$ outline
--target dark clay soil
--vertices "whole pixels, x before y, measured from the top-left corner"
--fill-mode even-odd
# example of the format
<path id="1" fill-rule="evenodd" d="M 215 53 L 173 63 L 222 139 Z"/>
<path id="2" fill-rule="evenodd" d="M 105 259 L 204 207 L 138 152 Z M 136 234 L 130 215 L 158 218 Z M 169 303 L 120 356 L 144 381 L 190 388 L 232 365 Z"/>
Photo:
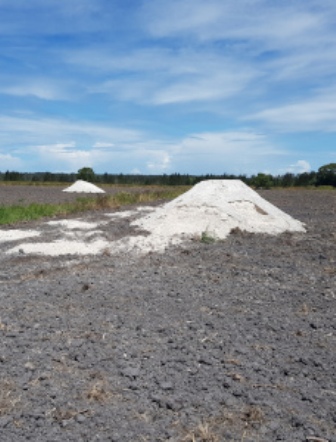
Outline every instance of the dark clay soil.
<path id="1" fill-rule="evenodd" d="M 130 256 L 65 257 L 59 258 L 0 255 L 0 440 L 18 442 L 30 440 L 36 442 L 93 441 L 218 441 L 271 442 L 336 441 L 336 191 L 273 190 L 261 192 L 262 196 L 288 213 L 306 223 L 307 234 L 285 234 L 275 237 L 242 233 L 233 234 L 225 241 L 212 244 L 195 242 L 187 246 L 169 249 L 165 254 L 150 254 L 141 258 Z"/>

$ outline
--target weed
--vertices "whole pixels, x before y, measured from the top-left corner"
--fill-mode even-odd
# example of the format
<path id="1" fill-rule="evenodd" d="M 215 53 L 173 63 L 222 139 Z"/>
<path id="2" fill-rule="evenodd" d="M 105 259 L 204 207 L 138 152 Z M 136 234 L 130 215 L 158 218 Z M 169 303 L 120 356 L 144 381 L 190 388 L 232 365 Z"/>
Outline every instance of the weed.
<path id="1" fill-rule="evenodd" d="M 237 358 L 233 358 L 231 357 L 225 360 L 225 362 L 229 364 L 237 365 L 237 366 L 241 365 L 240 359 L 239 361 Z"/>
<path id="2" fill-rule="evenodd" d="M 315 308 L 311 307 L 305 303 L 303 303 L 298 310 L 297 314 L 305 316 L 309 315 L 311 313 L 315 312 L 316 310 Z"/>
<path id="3" fill-rule="evenodd" d="M 262 410 L 256 406 L 249 406 L 242 409 L 231 409 L 233 410 L 224 409 L 218 416 L 209 418 L 209 421 L 203 422 L 193 429 L 187 430 L 186 435 L 181 437 L 180 442 L 223 442 L 228 439 L 223 438 L 223 434 L 227 430 L 241 435 L 241 441 L 244 441 L 248 436 L 248 440 L 259 440 L 258 430 L 260 426 L 264 421 L 264 415 Z"/>
<path id="4" fill-rule="evenodd" d="M 93 401 L 102 403 L 107 401 L 110 395 L 108 393 L 106 385 L 104 381 L 98 381 L 91 385 L 90 387 L 86 394 L 86 396 L 89 401 Z"/>
<path id="5" fill-rule="evenodd" d="M 8 414 L 12 412 L 20 401 L 20 397 L 16 396 L 15 392 L 16 388 L 14 382 L 8 379 L 2 379 L 0 382 L 0 416 Z"/>
<path id="6" fill-rule="evenodd" d="M 111 255 L 111 250 L 107 247 L 102 250 L 102 255 L 108 257 L 112 256 Z"/>
<path id="7" fill-rule="evenodd" d="M 244 410 L 242 418 L 245 422 L 249 424 L 256 423 L 261 424 L 264 420 L 264 415 L 262 411 L 259 407 L 255 406 L 249 406 Z"/>
<path id="8" fill-rule="evenodd" d="M 90 409 L 77 410 L 73 409 L 62 409 L 58 407 L 46 412 L 47 417 L 51 416 L 55 421 L 60 422 L 74 419 L 75 418 L 79 415 L 86 415 L 90 416 L 92 413 Z"/>
<path id="9" fill-rule="evenodd" d="M 217 436 L 213 431 L 208 423 L 202 423 L 198 425 L 198 427 L 194 430 L 190 431 L 182 440 L 184 442 L 219 442 L 219 438 Z"/>
<path id="10" fill-rule="evenodd" d="M 304 315 L 308 315 L 310 311 L 310 310 L 307 304 L 305 302 L 301 307 L 300 312 Z"/>
<path id="11" fill-rule="evenodd" d="M 230 232 L 230 234 L 232 234 L 236 235 L 241 234 L 243 233 L 241 229 L 238 227 L 234 227 L 236 228 L 232 228 Z"/>
<path id="12" fill-rule="evenodd" d="M 210 234 L 209 232 L 205 231 L 201 233 L 201 242 L 207 244 L 211 244 L 215 242 L 216 241 L 215 237 Z"/>

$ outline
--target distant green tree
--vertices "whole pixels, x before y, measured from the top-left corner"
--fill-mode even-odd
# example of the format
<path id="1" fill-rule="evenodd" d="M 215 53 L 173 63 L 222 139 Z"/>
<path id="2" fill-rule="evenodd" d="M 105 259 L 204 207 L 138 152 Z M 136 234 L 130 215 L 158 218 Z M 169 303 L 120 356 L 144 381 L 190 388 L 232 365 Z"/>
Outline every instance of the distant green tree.
<path id="1" fill-rule="evenodd" d="M 6 171 L 5 175 L 4 176 L 4 181 L 23 181 L 24 177 L 25 176 L 21 173 L 14 171 Z"/>
<path id="2" fill-rule="evenodd" d="M 336 187 L 336 163 L 330 163 L 323 166 L 322 166 L 318 169 L 317 178 L 317 185 L 330 185 Z"/>
<path id="3" fill-rule="evenodd" d="M 251 184 L 257 188 L 263 188 L 268 189 L 272 187 L 273 185 L 273 179 L 272 175 L 270 175 L 262 173 L 258 173 L 258 175 L 251 178 Z"/>
<path id="4" fill-rule="evenodd" d="M 291 173 L 287 173 L 282 176 L 281 183 L 283 187 L 289 187 L 294 186 L 295 182 L 295 175 Z"/>
<path id="5" fill-rule="evenodd" d="M 79 168 L 77 175 L 77 179 L 86 181 L 90 182 L 94 182 L 95 180 L 95 174 L 92 168 L 88 167 L 84 167 L 80 169 Z"/>
<path id="6" fill-rule="evenodd" d="M 320 167 L 318 170 L 319 173 L 331 173 L 336 174 L 336 163 L 330 163 Z"/>
<path id="7" fill-rule="evenodd" d="M 316 183 L 316 172 L 303 172 L 296 177 L 295 184 L 297 186 L 314 186 Z"/>

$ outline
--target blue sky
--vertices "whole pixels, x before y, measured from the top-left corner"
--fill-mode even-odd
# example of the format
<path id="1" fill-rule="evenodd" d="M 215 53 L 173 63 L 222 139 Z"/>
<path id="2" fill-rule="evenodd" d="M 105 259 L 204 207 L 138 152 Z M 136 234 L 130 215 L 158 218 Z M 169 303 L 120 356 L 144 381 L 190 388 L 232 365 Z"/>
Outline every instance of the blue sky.
<path id="1" fill-rule="evenodd" d="M 75 172 L 82 167 L 92 167 L 95 172 L 158 174 L 164 173 L 215 174 L 227 173 L 251 175 L 260 172 L 276 174 L 306 172 L 336 161 L 336 2 L 331 0 L 10 0 L 0 0 L 0 170 L 67 172 Z"/>

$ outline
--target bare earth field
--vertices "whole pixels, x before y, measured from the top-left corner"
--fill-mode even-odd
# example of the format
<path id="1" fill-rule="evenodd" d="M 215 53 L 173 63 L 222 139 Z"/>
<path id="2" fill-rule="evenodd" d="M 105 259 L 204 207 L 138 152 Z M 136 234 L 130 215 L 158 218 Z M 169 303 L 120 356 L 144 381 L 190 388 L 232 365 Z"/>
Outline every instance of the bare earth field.
<path id="1" fill-rule="evenodd" d="M 336 191 L 304 190 L 270 190 L 259 192 L 263 197 L 294 217 L 306 223 L 307 233 L 271 236 L 242 233 L 231 234 L 226 240 L 208 244 L 196 241 L 187 246 L 171 248 L 163 254 L 151 253 L 142 257 L 127 255 L 72 256 L 54 257 L 4 254 L 9 244 L 0 244 L 0 441 L 5 442 L 37 441 L 44 442 L 84 441 L 237 441 L 336 442 Z M 56 202 L 79 197 L 61 192 L 61 188 L 0 186 L 0 205 L 17 201 Z M 83 220 L 101 217 L 97 212 L 81 216 Z M 20 228 L 34 228 L 38 223 L 24 223 Z M 127 232 L 124 218 L 122 232 Z"/>
<path id="2" fill-rule="evenodd" d="M 63 183 L 65 185 L 61 186 L 23 185 L 0 185 L 0 205 L 27 205 L 33 203 L 48 203 L 53 204 L 70 202 L 74 202 L 77 198 L 85 196 L 91 197 L 95 194 L 87 194 L 62 192 L 62 190 L 70 186 L 70 184 Z M 98 186 L 102 189 L 109 195 L 124 191 L 131 192 L 140 192 L 145 190 L 146 188 L 141 187 L 121 186 Z"/>

